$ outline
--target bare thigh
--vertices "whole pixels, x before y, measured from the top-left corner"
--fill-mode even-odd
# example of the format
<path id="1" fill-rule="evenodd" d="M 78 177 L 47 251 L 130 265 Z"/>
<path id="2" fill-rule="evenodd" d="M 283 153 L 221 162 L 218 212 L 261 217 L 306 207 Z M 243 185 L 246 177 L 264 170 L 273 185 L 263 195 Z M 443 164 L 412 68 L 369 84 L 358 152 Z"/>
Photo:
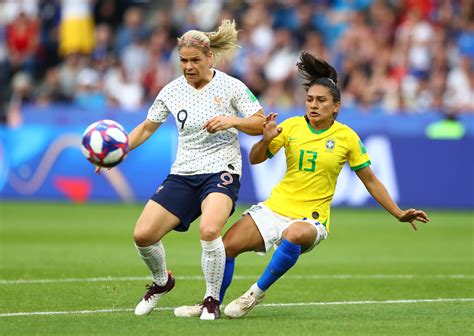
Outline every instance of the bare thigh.
<path id="1" fill-rule="evenodd" d="M 244 252 L 251 251 L 260 252 L 265 250 L 264 241 L 258 228 L 251 216 L 247 214 L 233 224 L 224 236 L 223 240 L 226 251 L 226 256 L 234 258 Z"/>
<path id="2" fill-rule="evenodd" d="M 162 239 L 168 232 L 172 230 L 180 223 L 180 219 L 167 210 L 155 201 L 149 200 L 145 206 L 141 214 L 136 223 L 134 231 L 134 240 L 137 245 L 142 247 L 151 245 Z"/>

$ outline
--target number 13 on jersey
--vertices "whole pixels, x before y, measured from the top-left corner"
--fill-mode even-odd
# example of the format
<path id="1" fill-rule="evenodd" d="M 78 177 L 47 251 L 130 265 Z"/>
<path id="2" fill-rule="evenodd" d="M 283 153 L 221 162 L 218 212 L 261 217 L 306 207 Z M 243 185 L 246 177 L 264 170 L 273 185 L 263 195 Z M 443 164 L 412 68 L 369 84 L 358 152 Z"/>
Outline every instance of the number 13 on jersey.
<path id="1" fill-rule="evenodd" d="M 314 172 L 316 168 L 316 164 L 317 152 L 313 151 L 307 151 L 301 148 L 300 152 L 299 163 L 299 167 L 298 167 L 300 171 Z"/>

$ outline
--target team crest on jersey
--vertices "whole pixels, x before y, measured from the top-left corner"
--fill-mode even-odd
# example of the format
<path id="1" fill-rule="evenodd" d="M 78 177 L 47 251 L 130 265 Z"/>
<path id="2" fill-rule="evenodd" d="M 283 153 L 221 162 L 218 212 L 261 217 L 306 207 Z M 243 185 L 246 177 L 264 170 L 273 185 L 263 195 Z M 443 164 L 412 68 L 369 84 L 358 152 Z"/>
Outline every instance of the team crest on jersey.
<path id="1" fill-rule="evenodd" d="M 333 152 L 335 145 L 335 140 L 333 139 L 329 139 L 327 140 L 326 141 L 326 152 Z"/>
<path id="2" fill-rule="evenodd" d="M 221 107 L 223 103 L 223 98 L 218 96 L 215 96 L 214 99 L 214 101 L 217 107 Z"/>

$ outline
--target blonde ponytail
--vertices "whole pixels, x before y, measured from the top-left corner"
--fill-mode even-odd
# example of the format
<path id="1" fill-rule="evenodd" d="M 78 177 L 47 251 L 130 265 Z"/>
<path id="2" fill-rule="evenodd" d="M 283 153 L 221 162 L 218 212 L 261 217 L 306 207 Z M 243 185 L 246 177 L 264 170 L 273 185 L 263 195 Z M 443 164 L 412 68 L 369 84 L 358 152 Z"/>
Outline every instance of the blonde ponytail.
<path id="1" fill-rule="evenodd" d="M 223 20 L 217 30 L 213 32 L 203 32 L 195 30 L 191 30 L 183 34 L 178 40 L 179 48 L 192 46 L 201 49 L 206 55 L 208 51 L 212 51 L 214 62 L 217 64 L 231 59 L 236 49 L 238 48 L 237 39 L 238 32 L 235 26 L 235 21 Z"/>

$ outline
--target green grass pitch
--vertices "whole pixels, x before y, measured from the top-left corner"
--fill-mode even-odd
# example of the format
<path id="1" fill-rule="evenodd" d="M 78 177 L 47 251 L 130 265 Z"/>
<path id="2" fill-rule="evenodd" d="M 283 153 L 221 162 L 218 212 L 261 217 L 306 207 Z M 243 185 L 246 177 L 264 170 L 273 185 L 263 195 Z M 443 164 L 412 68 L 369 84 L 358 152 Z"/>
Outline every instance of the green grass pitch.
<path id="1" fill-rule="evenodd" d="M 205 289 L 200 264 L 201 251 L 196 222 L 188 233 L 171 233 L 164 239 L 169 267 L 177 278 L 176 288 L 160 302 L 160 308 L 147 317 L 135 317 L 132 310 L 144 292 L 148 274 L 133 245 L 132 234 L 135 221 L 143 205 L 112 204 L 22 203 L 1 201 L 0 209 L 0 335 L 9 335 L 253 335 L 473 335 L 474 329 L 473 212 L 429 211 L 431 223 L 419 225 L 419 231 L 413 232 L 408 224 L 399 223 L 381 209 L 333 209 L 330 237 L 314 250 L 302 256 L 297 265 L 268 291 L 266 299 L 247 316 L 239 321 L 225 318 L 215 321 L 175 318 L 171 308 L 200 301 Z M 248 253 L 237 258 L 234 281 L 228 291 L 226 302 L 237 297 L 253 283 L 271 258 Z M 236 220 L 244 208 L 240 206 L 226 227 Z"/>

